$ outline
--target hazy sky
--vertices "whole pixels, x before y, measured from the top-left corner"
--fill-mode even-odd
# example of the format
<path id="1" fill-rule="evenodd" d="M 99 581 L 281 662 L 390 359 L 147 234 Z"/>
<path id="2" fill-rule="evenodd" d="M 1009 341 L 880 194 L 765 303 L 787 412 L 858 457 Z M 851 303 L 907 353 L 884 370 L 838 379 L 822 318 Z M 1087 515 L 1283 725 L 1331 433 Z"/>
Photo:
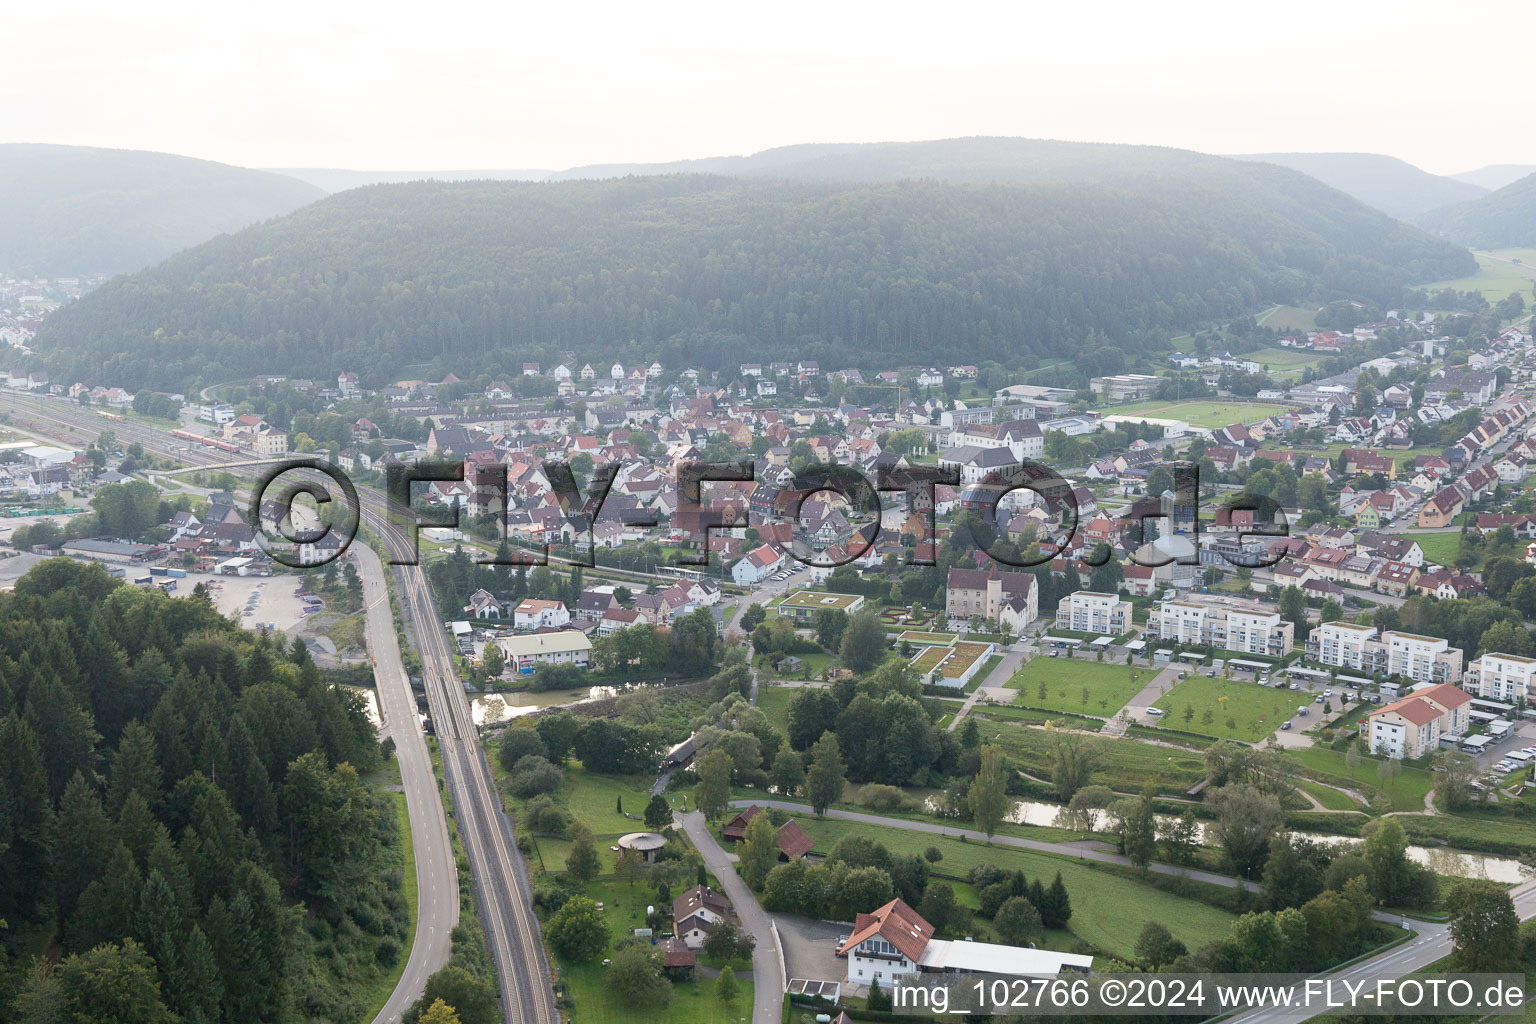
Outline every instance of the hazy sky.
<path id="1" fill-rule="evenodd" d="M 702 2 L 485 4 L 270 0 L 260 5 L 171 2 L 129 5 L 54 0 L 7 9 L 5 66 L 0 75 L 0 139 L 162 150 L 252 166 L 323 166 L 374 169 L 561 168 L 591 162 L 664 160 L 749 152 L 796 142 L 918 139 L 983 134 L 1174 145 L 1218 153 L 1346 150 L 1390 153 L 1442 174 L 1494 163 L 1536 163 L 1536 135 L 1530 132 L 1536 3 L 1496 0 L 1463 11 L 1442 2 L 1212 3 L 895 3 L 785 2 L 744 7 Z"/>

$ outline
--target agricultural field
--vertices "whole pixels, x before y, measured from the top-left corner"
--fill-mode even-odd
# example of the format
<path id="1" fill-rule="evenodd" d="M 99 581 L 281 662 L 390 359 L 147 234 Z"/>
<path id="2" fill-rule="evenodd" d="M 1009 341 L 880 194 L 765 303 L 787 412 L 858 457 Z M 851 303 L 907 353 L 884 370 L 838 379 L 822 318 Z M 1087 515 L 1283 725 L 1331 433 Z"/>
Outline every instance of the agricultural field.
<path id="1" fill-rule="evenodd" d="M 1161 921 L 1192 950 L 1227 933 L 1234 918 L 1230 913 L 1201 902 L 1167 893 L 1139 881 L 1096 869 L 1064 857 L 1003 846 L 979 843 L 861 823 L 801 816 L 795 819 L 822 850 L 829 849 L 843 834 L 860 834 L 880 843 L 897 855 L 920 853 L 928 846 L 937 846 L 944 856 L 935 868 L 944 875 L 960 877 L 977 864 L 990 863 L 1009 870 L 1022 869 L 1030 879 L 1039 878 L 1047 885 L 1059 870 L 1070 894 L 1073 913 L 1066 930 L 1107 954 L 1132 960 L 1137 939 L 1146 920 Z M 1048 933 L 1044 944 L 1053 944 Z"/>
<path id="2" fill-rule="evenodd" d="M 1503 249 L 1474 253 L 1479 265 L 1479 272 L 1466 277 L 1419 286 L 1429 293 L 1445 288 L 1480 292 L 1491 303 L 1497 303 L 1512 293 L 1522 293 L 1529 307 L 1532 300 L 1532 289 L 1536 282 L 1536 249 Z"/>
<path id="3" fill-rule="evenodd" d="M 1026 707 L 1108 717 L 1119 711 L 1155 674 L 1152 670 L 1104 663 L 1086 659 L 1052 658 L 1038 655 L 1019 669 L 1006 685 L 1020 692 L 1014 703 Z"/>
<path id="4" fill-rule="evenodd" d="M 1257 422 L 1287 410 L 1287 405 L 1251 402 L 1221 402 L 1194 400 L 1181 402 L 1171 402 L 1155 399 L 1131 404 L 1102 407 L 1101 411 L 1107 414 L 1126 416 L 1144 415 L 1148 417 L 1182 420 L 1198 426 L 1216 428 L 1237 423 L 1247 424 Z"/>
<path id="5" fill-rule="evenodd" d="M 1293 692 L 1246 682 L 1234 681 L 1194 674 L 1182 680 L 1153 704 L 1167 713 L 1159 722 L 1166 728 L 1208 736 L 1256 742 L 1278 729 L 1281 723 L 1292 716 L 1300 699 Z"/>

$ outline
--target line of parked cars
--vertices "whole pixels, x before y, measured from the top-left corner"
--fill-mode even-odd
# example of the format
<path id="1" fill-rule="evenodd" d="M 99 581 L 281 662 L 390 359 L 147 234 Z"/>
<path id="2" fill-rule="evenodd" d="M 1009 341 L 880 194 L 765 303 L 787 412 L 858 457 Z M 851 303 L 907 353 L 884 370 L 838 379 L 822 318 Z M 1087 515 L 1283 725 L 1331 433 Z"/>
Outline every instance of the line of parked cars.
<path id="1" fill-rule="evenodd" d="M 770 578 L 771 581 L 778 582 L 786 580 L 793 574 L 803 571 L 806 567 L 804 563 L 797 563 L 792 567 L 773 574 Z"/>

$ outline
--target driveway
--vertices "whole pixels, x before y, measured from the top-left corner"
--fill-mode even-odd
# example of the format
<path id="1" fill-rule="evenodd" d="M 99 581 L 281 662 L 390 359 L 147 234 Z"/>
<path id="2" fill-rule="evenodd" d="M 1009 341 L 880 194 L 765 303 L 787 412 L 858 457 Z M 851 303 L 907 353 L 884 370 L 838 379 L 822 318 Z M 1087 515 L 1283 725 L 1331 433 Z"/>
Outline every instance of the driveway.
<path id="1" fill-rule="evenodd" d="M 783 997 L 786 985 L 769 917 L 761 908 L 754 895 L 737 874 L 733 861 L 721 848 L 700 811 L 675 816 L 703 858 L 706 867 L 719 881 L 741 923 L 742 928 L 757 941 L 753 954 L 754 1000 L 752 1024 L 781 1024 Z"/>
<path id="2" fill-rule="evenodd" d="M 773 914 L 772 919 L 777 926 L 782 947 L 787 978 L 839 983 L 844 983 L 847 972 L 847 961 L 835 956 L 836 942 L 851 933 L 851 925 L 820 921 L 797 915 Z"/>

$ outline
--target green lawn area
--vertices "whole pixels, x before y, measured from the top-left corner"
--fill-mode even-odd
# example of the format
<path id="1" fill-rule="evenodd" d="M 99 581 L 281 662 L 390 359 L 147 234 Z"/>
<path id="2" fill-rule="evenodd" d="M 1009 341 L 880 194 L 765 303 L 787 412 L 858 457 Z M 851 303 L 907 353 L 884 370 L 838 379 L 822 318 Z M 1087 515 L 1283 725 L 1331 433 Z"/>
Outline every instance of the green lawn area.
<path id="1" fill-rule="evenodd" d="M 731 1004 L 720 1003 L 715 994 L 715 979 L 698 977 L 692 982 L 674 983 L 671 1003 L 662 1009 L 637 1006 L 608 986 L 605 979 L 606 969 L 600 963 L 582 964 L 561 964 L 561 973 L 575 1003 L 572 1019 L 627 1024 L 712 1024 L 751 1015 L 753 1003 L 753 983 L 738 970 L 739 994 Z M 627 884 L 610 879 L 599 879 L 585 887 L 586 895 L 604 904 L 604 916 L 613 942 L 644 925 L 645 908 L 648 902 L 654 903 L 655 889 L 642 883 L 630 888 Z"/>
<path id="2" fill-rule="evenodd" d="M 1298 699 L 1290 691 L 1261 686 L 1251 682 L 1232 681 L 1195 674 L 1186 678 L 1153 704 L 1168 713 L 1159 722 L 1167 728 L 1209 736 L 1256 742 L 1278 729 L 1281 722 L 1293 715 Z M 1211 712 L 1210 721 L 1205 716 L 1207 711 Z"/>
<path id="3" fill-rule="evenodd" d="M 1014 702 L 1022 706 L 1106 717 L 1112 716 L 1156 674 L 1150 670 L 1110 664 L 1085 659 L 1051 658 L 1047 655 L 1034 658 L 1019 669 L 1006 685 L 1020 691 Z M 1044 682 L 1046 695 L 1041 696 L 1040 687 Z"/>
<path id="4" fill-rule="evenodd" d="M 787 734 L 787 710 L 790 702 L 796 692 L 796 688 L 784 686 L 765 686 L 759 685 L 757 704 L 769 721 L 782 733 Z"/>
<path id="5" fill-rule="evenodd" d="M 822 672 L 835 658 L 833 654 L 823 651 L 813 653 L 794 655 L 802 660 L 803 665 L 792 674 L 788 674 L 783 670 L 770 667 L 770 657 L 765 655 L 759 655 L 754 658 L 754 662 L 769 679 L 814 679 L 819 677 Z"/>
<path id="6" fill-rule="evenodd" d="M 1199 750 L 1183 750 L 1126 739 L 1080 737 L 1082 741 L 1098 749 L 1100 755 L 1090 780 L 1124 793 L 1138 794 L 1149 781 L 1157 786 L 1160 793 L 1182 797 L 1185 791 L 1206 776 L 1203 752 Z M 1035 778 L 1049 779 L 1052 773 L 1055 738 L 1049 730 L 995 720 L 982 732 L 986 741 L 996 743 L 1019 768 Z"/>
<path id="7" fill-rule="evenodd" d="M 1370 787 L 1385 792 L 1390 799 L 1393 811 L 1418 811 L 1424 809 L 1424 796 L 1433 786 L 1433 773 L 1420 768 L 1402 767 L 1396 779 L 1384 782 L 1378 774 L 1381 760 L 1363 755 L 1358 766 L 1350 769 L 1344 753 L 1321 747 L 1312 748 L 1288 750 L 1287 754 L 1304 766 L 1324 775 L 1332 776 L 1344 785 L 1361 784 L 1350 788 Z"/>
<path id="8" fill-rule="evenodd" d="M 1460 532 L 1447 532 L 1443 533 L 1412 531 L 1403 531 L 1404 536 L 1417 542 L 1424 554 L 1425 560 L 1442 565 L 1454 565 L 1460 549 Z"/>
<path id="9" fill-rule="evenodd" d="M 1142 927 L 1149 920 L 1161 921 L 1192 950 L 1226 933 L 1235 917 L 1227 912 L 1199 901 L 1166 893 L 1138 881 L 1087 866 L 1068 857 L 979 843 L 860 823 L 800 816 L 796 820 L 822 849 L 828 849 L 843 835 L 856 832 L 881 843 L 897 856 L 921 852 L 928 846 L 938 846 L 944 857 L 935 867 L 946 875 L 963 876 L 973 865 L 992 863 L 1009 870 L 1022 869 L 1030 879 L 1039 878 L 1047 885 L 1059 870 L 1070 895 L 1073 913 L 1067 930 L 1106 954 L 1131 959 Z"/>
<path id="10" fill-rule="evenodd" d="M 1171 402 L 1155 399 L 1130 404 L 1099 407 L 1107 415 L 1145 415 L 1149 417 L 1183 420 L 1195 425 L 1215 428 L 1233 424 L 1258 422 L 1272 415 L 1286 411 L 1288 407 L 1280 404 L 1200 401 Z"/>
<path id="11" fill-rule="evenodd" d="M 1316 309 L 1311 307 L 1279 306 L 1257 316 L 1257 322 L 1262 325 L 1284 331 L 1304 331 L 1316 329 L 1315 315 Z M 1259 353 L 1247 353 L 1241 357 L 1264 362 Z M 1279 351 L 1284 352 L 1290 351 L 1285 349 L 1264 349 L 1259 352 Z"/>
<path id="12" fill-rule="evenodd" d="M 1504 249 L 1474 253 L 1479 265 L 1479 272 L 1466 277 L 1419 286 L 1427 292 L 1450 288 L 1460 291 L 1480 291 L 1490 303 L 1497 303 L 1513 292 L 1522 293 L 1529 307 L 1531 302 L 1533 282 L 1536 282 L 1536 249 Z M 1522 260 L 1521 264 L 1511 263 L 1512 259 Z"/>

